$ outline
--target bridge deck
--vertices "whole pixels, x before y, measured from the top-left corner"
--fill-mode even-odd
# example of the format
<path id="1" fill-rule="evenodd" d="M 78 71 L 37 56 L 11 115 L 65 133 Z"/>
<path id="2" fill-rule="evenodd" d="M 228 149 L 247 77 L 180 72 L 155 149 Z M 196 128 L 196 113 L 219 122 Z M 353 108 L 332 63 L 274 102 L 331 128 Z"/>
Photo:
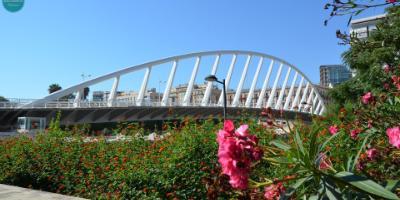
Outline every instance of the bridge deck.
<path id="1" fill-rule="evenodd" d="M 41 109 L 27 108 L 21 108 L 17 109 L 13 108 L 9 109 L 0 109 L 0 131 L 5 131 L 15 128 L 18 117 L 45 117 L 47 122 L 56 117 L 58 111 L 61 113 L 60 125 L 69 125 L 89 123 L 106 123 L 111 122 L 134 121 L 165 120 L 169 120 L 182 118 L 188 116 L 199 119 L 204 119 L 211 116 L 215 118 L 222 117 L 222 107 L 141 107 L 134 107 L 121 107 L 115 108 L 111 107 L 99 108 L 86 108 L 64 109 L 40 108 Z M 259 117 L 262 109 L 254 108 L 228 108 L 228 118 L 253 117 Z M 274 114 L 277 118 L 291 119 L 295 119 L 297 116 L 307 121 L 311 120 L 309 113 L 302 113 L 290 111 L 286 111 L 281 114 L 279 110 L 273 110 Z"/>

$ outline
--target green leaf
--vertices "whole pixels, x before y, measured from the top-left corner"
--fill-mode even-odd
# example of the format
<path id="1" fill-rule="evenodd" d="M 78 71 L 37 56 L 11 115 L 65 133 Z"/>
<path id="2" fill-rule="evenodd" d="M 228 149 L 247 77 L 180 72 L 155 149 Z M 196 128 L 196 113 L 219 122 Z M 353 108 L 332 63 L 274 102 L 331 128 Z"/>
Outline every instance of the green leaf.
<path id="1" fill-rule="evenodd" d="M 299 179 L 296 181 L 296 183 L 291 186 L 290 187 L 294 189 L 297 189 L 299 187 L 305 182 L 311 179 L 313 177 L 307 177 Z"/>
<path id="2" fill-rule="evenodd" d="M 304 147 L 303 148 L 303 143 L 300 137 L 299 132 L 297 129 L 295 132 L 295 142 L 297 145 L 303 156 L 305 154 Z"/>
<path id="3" fill-rule="evenodd" d="M 353 159 L 353 155 L 351 155 L 348 159 L 346 166 L 346 171 L 351 171 L 352 163 Z"/>
<path id="4" fill-rule="evenodd" d="M 291 199 L 291 197 L 302 184 L 303 186 L 304 182 L 305 182 L 313 178 L 310 176 L 307 177 L 303 178 L 297 180 L 296 183 L 295 183 L 289 187 L 287 191 L 285 193 L 283 199 Z"/>
<path id="5" fill-rule="evenodd" d="M 314 157 L 318 154 L 319 154 L 318 150 L 317 139 L 319 128 L 320 127 L 313 129 L 311 136 L 311 140 L 309 150 L 309 157 Z"/>
<path id="6" fill-rule="evenodd" d="M 370 135 L 368 134 L 365 138 L 355 158 L 354 157 L 354 161 L 351 169 L 352 169 L 353 172 L 354 170 L 356 165 L 359 157 L 364 148 L 367 141 Z"/>
<path id="7" fill-rule="evenodd" d="M 400 187 L 400 180 L 387 180 L 387 183 L 385 187 L 387 190 L 392 191 L 397 188 Z"/>
<path id="8" fill-rule="evenodd" d="M 326 196 L 331 200 L 343 199 L 343 198 L 340 191 L 336 189 L 339 189 L 333 185 L 330 185 L 332 184 L 326 182 L 325 186 L 326 190 Z"/>
<path id="9" fill-rule="evenodd" d="M 359 15 L 363 10 L 360 10 L 356 11 L 357 12 L 353 15 L 355 16 Z"/>
<path id="10" fill-rule="evenodd" d="M 334 138 L 341 133 L 339 133 L 339 132 L 329 137 L 320 147 L 320 151 L 322 151 L 327 144 Z"/>
<path id="11" fill-rule="evenodd" d="M 377 183 L 371 180 L 364 177 L 358 176 L 350 172 L 343 171 L 335 174 L 334 177 L 341 180 L 342 181 L 355 187 L 366 193 L 376 196 L 388 199 L 392 199 L 396 200 L 399 199 L 396 194 L 393 193 L 387 190 L 383 187 Z"/>
<path id="12" fill-rule="evenodd" d="M 329 187 L 326 187 L 326 196 L 330 199 L 328 200 L 333 200 L 342 199 L 335 190 Z"/>
<path id="13" fill-rule="evenodd" d="M 395 103 L 397 103 L 395 104 L 400 103 L 400 97 L 396 96 L 395 97 Z"/>
<path id="14" fill-rule="evenodd" d="M 291 146 L 280 140 L 274 140 L 270 142 L 270 144 L 275 146 L 285 151 L 287 151 L 291 149 Z"/>
<path id="15" fill-rule="evenodd" d="M 288 158 L 284 157 L 268 157 L 270 158 L 265 158 L 266 160 L 274 163 L 287 164 L 292 163 Z"/>

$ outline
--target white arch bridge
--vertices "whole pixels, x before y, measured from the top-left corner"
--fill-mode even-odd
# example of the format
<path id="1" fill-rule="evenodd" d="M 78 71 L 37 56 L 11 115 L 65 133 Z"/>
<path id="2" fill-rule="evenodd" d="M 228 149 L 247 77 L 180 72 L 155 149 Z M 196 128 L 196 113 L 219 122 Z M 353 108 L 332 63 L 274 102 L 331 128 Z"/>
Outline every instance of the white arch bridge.
<path id="1" fill-rule="evenodd" d="M 229 109 L 237 109 L 241 108 L 252 109 L 257 109 L 265 107 L 297 113 L 321 115 L 325 109 L 324 101 L 317 89 L 306 76 L 298 68 L 284 60 L 267 54 L 249 51 L 238 51 L 225 50 L 194 53 L 171 57 L 150 62 L 130 67 L 101 76 L 53 93 L 41 99 L 23 104 L 0 104 L 0 121 L 2 120 L 1 110 L 29 110 L 33 112 L 39 109 L 52 111 L 57 109 L 70 110 L 95 109 L 142 108 L 165 108 L 169 107 L 184 108 L 218 108 L 223 106 L 223 93 L 218 93 L 218 98 L 210 98 L 214 95 L 213 91 L 216 87 L 213 82 L 206 82 L 200 95 L 195 93 L 196 80 L 203 82 L 205 77 L 201 77 L 199 70 L 209 70 L 207 75 L 218 75 L 220 79 L 225 79 L 226 85 L 226 90 L 230 92 L 230 98 L 227 105 Z M 121 77 L 135 73 L 144 73 L 144 75 L 135 100 L 127 101 L 120 101 L 117 97 Z M 164 70 L 170 69 L 167 77 L 165 88 L 158 99 L 146 99 L 146 93 L 152 73 L 160 69 Z M 84 100 L 84 89 L 109 80 L 114 80 L 108 96 L 104 101 Z M 187 80 L 183 81 L 185 88 L 179 101 L 172 101 L 170 92 L 174 90 L 173 84 L 176 78 L 182 79 L 184 77 L 177 77 L 176 72 L 181 67 L 185 67 L 188 72 Z M 60 100 L 71 94 L 75 96 L 73 100 Z M 204 64 L 207 59 L 209 64 Z M 237 83 L 231 80 L 238 80 Z M 244 62 L 239 62 L 240 58 Z M 180 66 L 182 62 L 186 64 Z"/>

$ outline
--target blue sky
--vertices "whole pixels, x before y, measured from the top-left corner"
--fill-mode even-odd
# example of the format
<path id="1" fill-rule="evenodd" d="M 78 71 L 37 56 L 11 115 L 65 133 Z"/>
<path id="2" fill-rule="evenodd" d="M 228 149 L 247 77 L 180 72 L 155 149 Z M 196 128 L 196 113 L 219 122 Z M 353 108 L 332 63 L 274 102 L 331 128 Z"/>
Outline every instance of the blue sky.
<path id="1" fill-rule="evenodd" d="M 170 56 L 206 50 L 250 50 L 265 53 L 279 57 L 297 66 L 315 83 L 319 83 L 319 65 L 341 63 L 341 53 L 349 47 L 339 45 L 335 35 L 336 29 L 347 30 L 347 17 L 334 18 L 326 28 L 323 24 L 329 13 L 322 8 L 327 1 L 288 1 L 250 0 L 246 1 L 232 0 L 204 0 L 200 1 L 190 0 L 186 1 L 178 0 L 159 1 L 151 0 L 139 1 L 123 0 L 115 1 L 79 0 L 60 1 L 40 0 L 42 1 L 25 0 L 24 9 L 12 14 L 0 6 L 0 95 L 12 98 L 39 98 L 46 95 L 49 83 L 58 83 L 65 88 L 76 84 L 82 81 L 81 73 L 96 77 L 119 69 Z M 129 80 L 121 85 L 121 89 L 138 88 L 134 80 L 130 86 Z M 148 87 L 158 87 L 158 78 L 154 78 Z M 368 15 L 383 13 L 381 9 L 369 11 Z M 101 86 L 92 90 L 102 89 Z"/>

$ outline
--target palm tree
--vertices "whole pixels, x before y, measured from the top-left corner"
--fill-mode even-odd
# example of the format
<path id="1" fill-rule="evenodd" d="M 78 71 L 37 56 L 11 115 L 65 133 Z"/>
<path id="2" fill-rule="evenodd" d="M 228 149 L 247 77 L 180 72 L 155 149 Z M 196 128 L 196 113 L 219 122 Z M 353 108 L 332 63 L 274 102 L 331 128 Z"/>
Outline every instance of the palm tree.
<path id="1" fill-rule="evenodd" d="M 6 98 L 2 96 L 0 96 L 0 102 L 7 102 L 10 101 Z"/>
<path id="2" fill-rule="evenodd" d="M 59 84 L 55 83 L 54 83 L 50 85 L 49 86 L 48 90 L 49 94 L 53 93 L 62 89 L 62 88 Z"/>
<path id="3" fill-rule="evenodd" d="M 87 95 L 88 96 L 90 91 L 89 87 L 85 87 L 84 90 L 84 98 L 82 99 L 87 99 Z"/>

